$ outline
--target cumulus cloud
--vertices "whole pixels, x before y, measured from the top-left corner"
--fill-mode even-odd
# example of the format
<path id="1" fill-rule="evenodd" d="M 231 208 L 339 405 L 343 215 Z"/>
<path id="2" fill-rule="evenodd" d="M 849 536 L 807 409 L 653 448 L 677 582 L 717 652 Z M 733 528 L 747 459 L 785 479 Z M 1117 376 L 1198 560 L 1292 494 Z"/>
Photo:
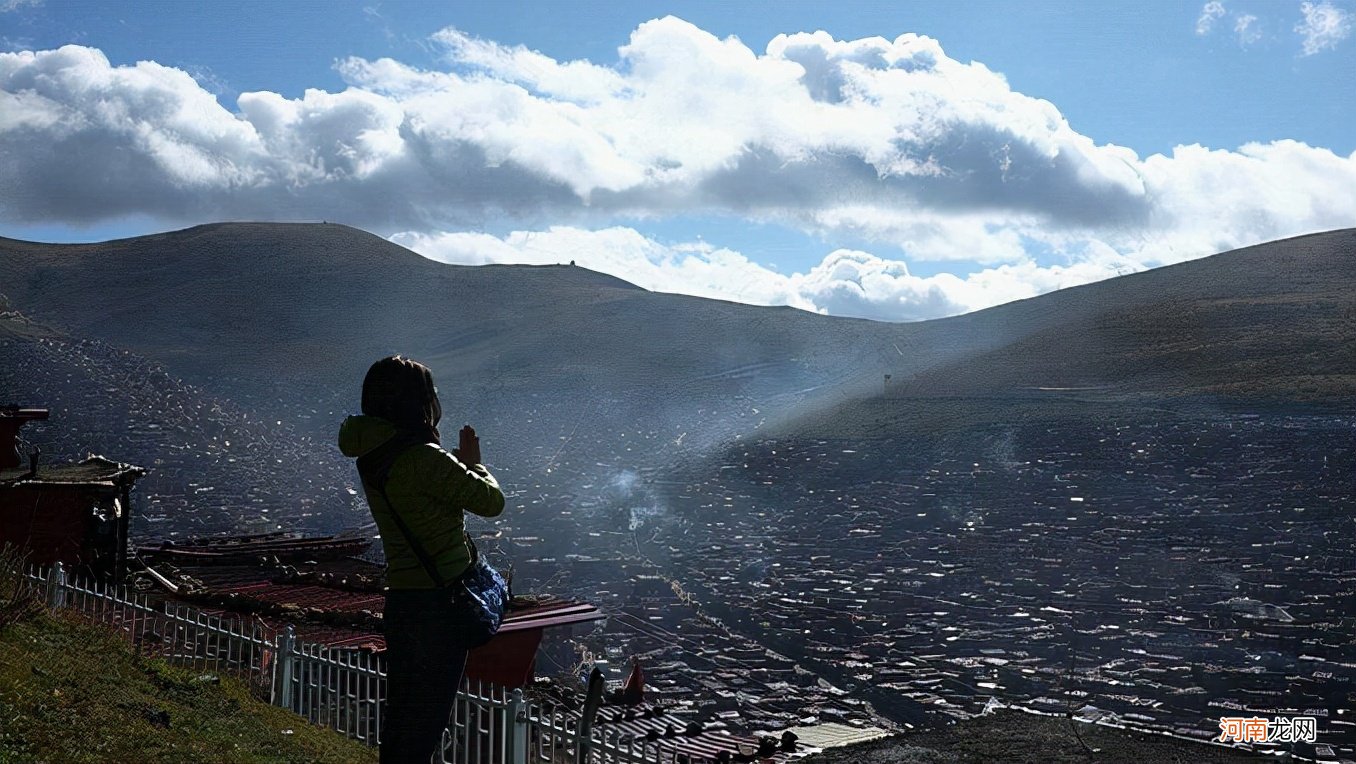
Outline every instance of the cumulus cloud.
<path id="1" fill-rule="evenodd" d="M 740 252 L 703 242 L 661 243 L 625 226 L 591 230 L 560 226 L 541 231 L 516 231 L 499 238 L 490 234 L 461 232 L 434 234 L 402 232 L 391 240 L 437 261 L 468 265 L 507 263 L 542 265 L 570 263 L 617 276 L 646 289 L 761 305 L 786 305 L 825 314 L 891 321 L 923 320 L 966 312 L 1138 270 L 1138 264 L 1103 246 L 1084 247 L 1078 262 L 1041 267 L 1030 259 L 981 270 L 962 278 L 947 272 L 925 277 L 913 275 L 905 262 L 851 249 L 835 249 L 805 273 L 782 274 L 750 260 Z"/>
<path id="2" fill-rule="evenodd" d="M 301 213 L 387 227 L 461 224 L 503 214 L 540 222 L 707 211 L 731 212 L 811 229 L 850 217 L 874 238 L 917 235 L 941 213 L 1038 220 L 1055 227 L 1131 222 L 1147 215 L 1145 194 L 1129 150 L 1097 144 L 1074 131 L 1053 104 L 1017 93 L 984 65 L 949 59 L 936 41 L 916 35 L 840 42 L 823 33 L 780 35 L 759 55 L 735 38 L 719 39 L 672 16 L 636 28 L 615 66 L 556 61 L 540 53 L 472 38 L 452 28 L 435 35 L 450 62 L 448 71 L 422 71 L 389 59 L 342 61 L 338 69 L 351 86 L 340 94 L 312 90 L 293 100 L 269 92 L 241 93 L 233 113 L 220 105 L 185 73 L 149 62 L 114 67 L 98 50 L 73 46 L 0 58 L 0 86 L 13 104 L 35 112 L 10 118 L 26 127 L 0 133 L 9 175 L 21 181 L 49 179 L 2 210 L 8 219 L 89 218 L 120 214 L 131 197 L 156 215 L 186 215 L 208 208 L 244 215 Z M 91 182 L 83 171 L 93 149 L 121 167 Z M 74 206 L 52 185 L 77 175 L 89 198 Z M 62 163 L 54 144 L 83 149 L 81 161 Z M 62 115 L 54 136 L 33 127 L 51 112 Z M 173 163 L 182 157 L 193 167 L 191 185 Z"/>
<path id="3" fill-rule="evenodd" d="M 228 113 L 188 73 L 151 62 L 113 68 L 99 50 L 70 45 L 57 51 L 0 54 L 0 175 L 6 179 L 0 194 L 0 211 L 7 220 L 90 220 L 128 213 L 173 214 L 195 205 L 207 212 L 205 201 L 257 182 L 264 153 L 254 130 Z"/>
<path id="4" fill-rule="evenodd" d="M 578 103 L 598 103 L 621 94 L 627 90 L 624 78 L 612 68 L 594 65 L 586 61 L 559 62 L 545 55 L 522 46 L 510 47 L 472 37 L 454 28 L 446 28 L 433 35 L 432 39 L 446 47 L 446 59 L 451 65 L 479 69 L 499 80 L 521 84 L 536 93 Z"/>
<path id="5" fill-rule="evenodd" d="M 912 275 L 904 262 L 882 258 L 866 252 L 841 249 L 833 252 L 807 273 L 792 275 L 791 280 L 798 293 L 823 313 L 889 321 L 921 320 L 959 314 L 1041 294 L 1058 289 L 1089 283 L 1136 270 L 1132 263 L 1114 253 L 1099 252 L 1082 262 L 1042 266 L 1030 259 L 980 270 L 961 277 L 945 272 L 925 277 Z"/>
<path id="6" fill-rule="evenodd" d="M 1198 145 L 1177 147 L 1170 156 L 1154 155 L 1143 162 L 1142 171 L 1158 200 L 1154 225 L 1147 230 L 1147 244 L 1134 246 L 1132 231 L 1101 238 L 1141 262 L 1152 264 L 1169 263 L 1302 233 L 1351 226 L 1356 205 L 1356 151 L 1345 157 L 1289 139 L 1266 143 L 1250 143 L 1235 151 L 1213 150 Z"/>
<path id="7" fill-rule="evenodd" d="M 24 7 L 35 7 L 41 5 L 44 0 L 0 0 L 0 13 L 6 13 L 14 11 Z"/>
<path id="8" fill-rule="evenodd" d="M 1302 38 L 1303 55 L 1308 56 L 1334 47 L 1352 33 L 1352 17 L 1350 13 L 1325 0 L 1321 3 L 1307 2 L 1301 3 L 1302 21 L 1296 25 L 1295 30 Z"/>
<path id="9" fill-rule="evenodd" d="M 1210 0 L 1210 2 L 1205 3 L 1197 20 L 1195 30 L 1197 35 L 1203 36 L 1209 33 L 1217 20 L 1225 15 L 1226 10 L 1222 2 L 1218 0 Z"/>
<path id="10" fill-rule="evenodd" d="M 446 29 L 433 36 L 444 59 L 437 69 L 420 69 L 392 59 L 347 58 L 336 65 L 347 86 L 340 92 L 308 90 L 298 97 L 247 91 L 226 107 L 189 73 L 149 61 L 114 65 L 100 50 L 77 46 L 0 55 L 0 221 L 81 223 L 137 213 L 177 222 L 229 219 L 325 219 L 350 223 L 384 234 L 411 231 L 450 246 L 527 257 L 534 250 L 516 240 L 438 233 L 493 224 L 549 232 L 552 243 L 610 230 L 607 251 L 630 252 L 629 265 L 599 264 L 641 284 L 663 289 L 661 275 L 700 295 L 750 281 L 743 298 L 898 319 L 984 305 L 995 298 L 1108 271 L 1089 252 L 1112 252 L 1138 268 L 1321 229 L 1356 225 L 1356 158 L 1288 140 L 1224 150 L 1187 145 L 1149 158 L 1075 132 L 1055 104 L 1014 91 L 999 72 L 950 58 L 937 40 L 915 34 L 842 41 L 822 32 L 777 35 L 760 53 L 734 37 L 722 39 L 675 17 L 641 23 L 610 62 L 568 61 Z M 900 262 L 846 250 L 793 282 L 731 276 L 753 266 L 736 253 L 659 246 L 616 229 L 640 219 L 710 213 L 790 226 L 830 241 L 847 239 L 910 262 L 955 260 L 980 263 L 986 276 L 914 278 Z M 1347 17 L 1327 4 L 1305 6 L 1319 47 L 1335 44 Z M 1037 252 L 1068 254 L 1063 270 L 1032 261 Z M 1226 12 L 1211 2 L 1201 12 L 1211 25 Z M 1241 40 L 1256 27 L 1240 18 L 1234 29 Z"/>

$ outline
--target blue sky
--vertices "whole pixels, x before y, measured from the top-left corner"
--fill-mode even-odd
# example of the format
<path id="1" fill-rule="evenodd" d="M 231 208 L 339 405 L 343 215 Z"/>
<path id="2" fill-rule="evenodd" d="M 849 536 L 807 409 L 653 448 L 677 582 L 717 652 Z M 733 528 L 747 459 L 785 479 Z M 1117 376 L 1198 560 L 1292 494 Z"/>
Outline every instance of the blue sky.
<path id="1" fill-rule="evenodd" d="M 350 2 L 114 3 L 0 0 L 0 236 L 57 241 L 98 240 L 226 219 L 333 220 L 372 230 L 434 258 L 456 263 L 577 261 L 653 289 L 889 320 L 937 317 L 1284 236 L 1356 224 L 1356 100 L 1352 2 L 1050 3 L 583 3 Z"/>

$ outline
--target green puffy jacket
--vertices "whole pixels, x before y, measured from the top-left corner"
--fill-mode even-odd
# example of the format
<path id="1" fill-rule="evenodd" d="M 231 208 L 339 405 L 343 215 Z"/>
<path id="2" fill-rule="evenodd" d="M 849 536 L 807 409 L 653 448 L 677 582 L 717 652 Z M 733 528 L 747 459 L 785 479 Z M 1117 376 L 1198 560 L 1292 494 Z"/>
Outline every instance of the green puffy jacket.
<path id="1" fill-rule="evenodd" d="M 408 447 L 396 457 L 387 478 L 386 492 L 403 520 L 435 563 L 445 581 L 455 580 L 470 564 L 470 551 L 464 540 L 463 509 L 489 518 L 501 514 L 506 500 L 496 480 L 483 465 L 465 466 L 448 451 L 433 443 Z M 427 573 L 392 517 L 380 490 L 375 487 L 364 492 L 380 533 L 386 558 L 387 586 L 392 589 L 430 589 L 437 585 Z M 386 419 L 361 415 L 347 417 L 340 427 L 338 443 L 345 456 L 357 458 L 372 451 L 396 435 L 396 427 Z"/>

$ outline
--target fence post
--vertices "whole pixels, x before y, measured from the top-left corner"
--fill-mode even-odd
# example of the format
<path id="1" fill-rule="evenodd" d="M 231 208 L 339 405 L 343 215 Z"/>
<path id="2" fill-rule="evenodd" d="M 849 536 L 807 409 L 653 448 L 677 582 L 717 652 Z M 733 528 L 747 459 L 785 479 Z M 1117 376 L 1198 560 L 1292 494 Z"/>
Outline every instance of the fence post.
<path id="1" fill-rule="evenodd" d="M 58 561 L 49 569 L 47 580 L 47 605 L 54 609 L 64 606 L 66 599 L 65 593 L 66 577 L 66 572 L 62 563 Z"/>
<path id="2" fill-rule="evenodd" d="M 274 689 L 275 699 L 274 704 L 290 710 L 295 710 L 292 700 L 292 681 L 294 673 L 295 637 L 294 625 L 288 624 L 284 630 L 278 634 L 277 645 L 277 655 L 274 668 L 275 674 Z"/>
<path id="3" fill-rule="evenodd" d="M 594 718 L 602 702 L 605 682 L 602 672 L 595 666 L 590 673 L 586 698 L 581 719 L 579 725 L 575 756 L 575 764 L 587 764 L 593 743 L 592 734 Z"/>
<path id="4" fill-rule="evenodd" d="M 507 722 L 505 726 L 506 756 L 506 764 L 527 764 L 528 756 L 527 733 L 528 713 L 521 688 L 515 688 L 511 693 L 504 711 Z"/>

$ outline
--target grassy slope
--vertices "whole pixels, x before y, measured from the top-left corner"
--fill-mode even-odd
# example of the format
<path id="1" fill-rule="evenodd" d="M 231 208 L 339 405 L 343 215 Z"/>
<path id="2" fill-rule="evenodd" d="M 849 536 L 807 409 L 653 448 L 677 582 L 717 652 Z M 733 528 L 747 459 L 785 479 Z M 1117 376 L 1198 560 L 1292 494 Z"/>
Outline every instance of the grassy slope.
<path id="1" fill-rule="evenodd" d="M 1349 410 L 1356 391 L 1356 230 L 1342 230 L 1274 242 L 1048 294 L 966 315 L 924 323 L 918 346 L 903 346 L 888 394 L 878 381 L 870 396 L 846 401 L 774 424 L 764 434 L 854 438 L 931 433 L 996 422 L 1066 420 L 1113 411 L 1127 417 L 1158 415 L 1164 407 L 1186 416 L 1206 415 L 1213 409 Z M 931 337 L 964 337 L 958 356 L 907 368 L 909 357 L 935 352 Z"/>
<path id="2" fill-rule="evenodd" d="M 1356 352 L 1349 343 L 1356 335 L 1356 231 L 1343 230 L 1273 242 L 1066 290 L 935 323 L 965 325 L 982 336 L 1003 336 L 999 346 L 923 372 L 900 387 L 921 394 L 1009 393 L 1037 386 L 1105 386 L 1121 392 L 1148 391 L 1173 395 L 1278 395 L 1299 400 L 1328 399 L 1351 390 L 1356 374 Z"/>
<path id="3" fill-rule="evenodd" d="M 375 751 L 331 731 L 312 726 L 296 715 L 253 699 L 244 683 L 224 676 L 218 680 L 136 655 L 119 636 L 103 627 L 81 623 L 68 616 L 40 616 L 10 625 L 0 632 L 0 762 L 376 762 Z"/>

